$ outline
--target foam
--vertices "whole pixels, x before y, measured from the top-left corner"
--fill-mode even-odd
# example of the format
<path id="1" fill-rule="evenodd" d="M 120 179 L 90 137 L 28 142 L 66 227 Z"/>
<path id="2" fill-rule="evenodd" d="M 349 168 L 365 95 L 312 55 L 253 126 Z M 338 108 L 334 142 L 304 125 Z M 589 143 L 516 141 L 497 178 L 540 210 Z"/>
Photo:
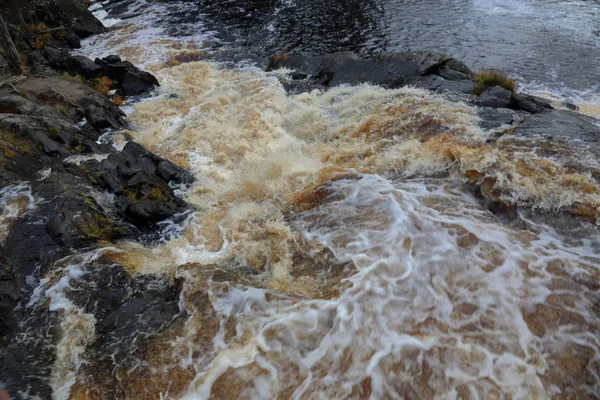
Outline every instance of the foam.
<path id="1" fill-rule="evenodd" d="M 25 183 L 17 183 L 19 184 L 5 186 L 0 189 L 0 244 L 4 241 L 9 233 L 11 223 L 25 212 L 36 208 L 35 200 L 31 192 L 31 187 Z"/>

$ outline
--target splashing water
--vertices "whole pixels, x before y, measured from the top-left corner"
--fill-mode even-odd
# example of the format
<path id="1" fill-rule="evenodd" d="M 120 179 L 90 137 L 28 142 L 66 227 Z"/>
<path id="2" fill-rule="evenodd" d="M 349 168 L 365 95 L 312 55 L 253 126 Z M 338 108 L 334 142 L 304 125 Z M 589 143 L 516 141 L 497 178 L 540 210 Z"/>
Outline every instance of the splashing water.
<path id="1" fill-rule="evenodd" d="M 0 188 L 0 243 L 5 239 L 9 232 L 9 226 L 11 222 L 27 211 L 35 208 L 35 200 L 32 195 L 31 189 L 27 184 L 21 183 L 22 184 L 11 185 Z"/>

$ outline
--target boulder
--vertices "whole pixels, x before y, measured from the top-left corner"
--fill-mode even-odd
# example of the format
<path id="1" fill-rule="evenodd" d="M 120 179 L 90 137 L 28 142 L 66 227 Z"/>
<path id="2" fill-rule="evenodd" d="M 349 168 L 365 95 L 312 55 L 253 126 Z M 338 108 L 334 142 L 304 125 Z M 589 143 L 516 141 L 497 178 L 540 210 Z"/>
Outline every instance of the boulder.
<path id="1" fill-rule="evenodd" d="M 568 139 L 574 145 L 578 144 L 587 148 L 600 158 L 600 121 L 583 115 L 568 111 L 552 109 L 528 116 L 516 129 L 513 134 L 528 137 L 543 137 L 549 139 L 556 139 L 561 138 Z"/>
<path id="2" fill-rule="evenodd" d="M 27 55 L 27 61 L 28 61 L 30 65 L 34 66 L 41 65 L 47 65 L 48 63 L 47 61 L 40 50 L 37 50 L 32 52 Z"/>
<path id="3" fill-rule="evenodd" d="M 510 125 L 514 122 L 519 120 L 519 118 L 513 110 L 502 108 L 497 109 L 488 107 L 481 107 L 477 109 L 477 113 L 481 120 L 479 125 L 484 129 L 494 129 L 504 125 Z"/>
<path id="4" fill-rule="evenodd" d="M 535 114 L 550 110 L 552 107 L 549 100 L 543 99 L 535 96 L 529 95 L 522 93 L 513 93 L 511 100 L 510 107 L 515 110 L 521 110 L 525 111 L 529 113 Z"/>
<path id="5" fill-rule="evenodd" d="M 13 312 L 13 308 L 17 301 L 21 299 L 21 295 L 16 284 L 14 274 L 8 262 L 4 257 L 0 256 L 0 347 L 2 347 L 3 338 L 17 329 L 17 320 Z"/>
<path id="6" fill-rule="evenodd" d="M 81 48 L 81 42 L 79 36 L 72 32 L 70 32 L 65 38 L 65 40 L 69 45 L 72 48 L 76 49 Z"/>
<path id="7" fill-rule="evenodd" d="M 68 51 L 50 46 L 45 46 L 42 51 L 43 56 L 51 66 L 58 69 L 63 71 L 70 72 L 74 66 L 75 61 L 74 57 L 70 55 Z"/>
<path id="8" fill-rule="evenodd" d="M 104 102 L 99 100 L 95 95 L 82 99 L 82 103 L 85 118 L 90 125 L 95 129 L 99 130 L 110 129 L 118 129 L 123 127 L 122 114 L 111 108 L 104 107 Z"/>
<path id="9" fill-rule="evenodd" d="M 42 52 L 43 56 L 48 62 L 53 67 L 73 75 L 80 75 L 88 79 L 92 79 L 101 76 L 103 73 L 103 68 L 85 56 L 73 56 L 66 50 L 50 46 L 45 46 Z"/>
<path id="10" fill-rule="evenodd" d="M 447 59 L 442 54 L 431 52 L 418 52 L 384 53 L 376 57 L 368 59 L 363 59 L 351 52 L 341 52 L 314 57 L 304 54 L 281 54 L 271 58 L 266 70 L 272 70 L 283 68 L 295 69 L 302 76 L 306 76 L 317 86 L 332 87 L 342 84 L 350 84 L 369 83 L 392 88 L 402 86 L 415 81 L 420 76 L 429 75 L 440 68 Z"/>
<path id="11" fill-rule="evenodd" d="M 105 32 L 105 28 L 99 20 L 93 15 L 82 1 L 78 0 L 41 0 L 35 4 L 34 13 L 37 21 L 46 23 L 50 27 L 55 27 L 62 26 L 76 34 L 79 38 L 84 38 L 93 34 L 97 34 Z"/>
<path id="12" fill-rule="evenodd" d="M 159 85 L 157 79 L 152 75 L 144 71 L 136 70 L 131 71 L 127 71 L 120 81 L 120 88 L 116 91 L 126 96 L 134 96 L 143 94 L 153 89 L 154 87 Z"/>
<path id="13" fill-rule="evenodd" d="M 103 71 L 101 67 L 88 58 L 83 56 L 75 56 L 73 65 L 73 72 L 77 74 L 81 75 L 89 79 L 95 78 L 101 75 Z"/>
<path id="14" fill-rule="evenodd" d="M 163 276 L 155 275 L 131 275 L 120 265 L 114 263 L 107 259 L 102 258 L 85 267 L 85 274 L 71 284 L 71 288 L 66 294 L 71 301 L 86 312 L 94 315 L 96 322 L 96 333 L 95 342 L 90 344 L 88 348 L 95 356 L 110 361 L 114 357 L 121 359 L 131 356 L 141 341 L 150 336 L 156 335 L 169 326 L 180 313 L 179 306 L 181 286 L 177 281 L 173 282 Z"/>
<path id="15" fill-rule="evenodd" d="M 468 78 L 467 74 L 466 74 L 462 72 L 453 70 L 446 66 L 444 66 L 437 71 L 437 74 L 447 80 L 452 81 L 466 80 Z"/>
<path id="16" fill-rule="evenodd" d="M 102 59 L 96 59 L 95 63 L 101 66 L 104 75 L 110 78 L 115 82 L 118 94 L 126 96 L 134 96 L 144 94 L 152 90 L 155 86 L 159 86 L 158 80 L 151 74 L 141 70 L 128 61 L 121 61 L 120 57 L 112 55 Z"/>
<path id="17" fill-rule="evenodd" d="M 103 188 L 115 193 L 117 209 L 130 221 L 141 228 L 151 228 L 155 223 L 171 217 L 186 210 L 187 206 L 185 202 L 175 195 L 168 183 L 183 183 L 188 184 L 193 181 L 193 177 L 186 171 L 150 152 L 137 143 L 129 142 L 120 153 L 111 155 L 106 159 L 96 165 L 96 171 L 95 178 Z"/>
<path id="18" fill-rule="evenodd" d="M 477 101 L 479 105 L 483 107 L 498 108 L 507 108 L 511 102 L 512 95 L 511 91 L 498 86 L 495 86 L 490 88 L 486 88 L 479 96 Z"/>
<path id="19" fill-rule="evenodd" d="M 513 130 L 513 136 L 522 142 L 531 139 L 533 143 L 530 150 L 545 156 L 551 156 L 553 160 L 573 172 L 589 175 L 600 183 L 600 171 L 591 160 L 600 160 L 600 121 L 573 112 L 562 110 L 547 110 L 539 113 L 529 115 Z"/>

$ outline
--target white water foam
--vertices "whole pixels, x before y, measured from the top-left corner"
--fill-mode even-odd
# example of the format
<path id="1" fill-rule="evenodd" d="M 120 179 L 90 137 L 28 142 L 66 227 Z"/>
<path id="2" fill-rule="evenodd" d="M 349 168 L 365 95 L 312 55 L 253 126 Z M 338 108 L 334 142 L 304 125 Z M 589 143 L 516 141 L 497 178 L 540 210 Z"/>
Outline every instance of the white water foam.
<path id="1" fill-rule="evenodd" d="M 31 187 L 26 183 L 19 183 L 15 185 L 11 185 L 0 188 L 0 243 L 4 241 L 9 232 L 9 224 L 13 222 L 15 218 L 19 217 L 24 212 L 35 209 L 35 200 L 31 192 Z"/>

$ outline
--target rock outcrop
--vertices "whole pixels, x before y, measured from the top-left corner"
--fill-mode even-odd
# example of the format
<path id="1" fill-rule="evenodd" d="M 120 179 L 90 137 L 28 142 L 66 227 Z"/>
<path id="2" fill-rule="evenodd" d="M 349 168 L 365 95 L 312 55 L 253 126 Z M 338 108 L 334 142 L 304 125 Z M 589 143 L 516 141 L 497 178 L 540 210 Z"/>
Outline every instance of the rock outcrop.
<path id="1" fill-rule="evenodd" d="M 126 238 L 130 240 L 152 240 L 158 222 L 189 209 L 188 205 L 176 195 L 171 186 L 191 184 L 193 178 L 189 173 L 132 142 L 119 152 L 110 145 L 98 141 L 105 128 L 121 129 L 127 127 L 122 112 L 105 96 L 77 80 L 57 76 L 53 77 L 29 77 L 11 87 L 0 88 L 0 188 L 26 184 L 33 202 L 22 215 L 8 221 L 9 234 L 0 239 L 0 366 L 0 381 L 7 385 L 11 393 L 25 393 L 42 398 L 51 398 L 49 378 L 55 355 L 51 346 L 58 341 L 55 316 L 45 307 L 26 307 L 41 279 L 66 266 L 75 255 L 94 252 L 99 243 L 107 243 Z M 117 297 L 116 292 L 91 299 L 78 297 L 81 293 L 74 293 L 73 302 L 97 315 L 102 343 L 126 343 L 139 328 L 141 318 L 147 333 L 156 332 L 169 323 L 178 312 L 178 290 L 176 285 L 161 278 L 150 281 L 132 277 L 113 263 L 89 266 L 89 286 L 106 287 L 110 273 L 118 270 L 126 283 Z M 69 160 L 73 157 L 89 157 L 89 161 L 80 163 Z M 32 341 L 16 341 L 18 335 L 27 335 Z M 109 297 L 115 299 L 105 304 L 98 299 Z M 105 190 L 114 193 L 114 197 L 105 195 Z"/>
<path id="2" fill-rule="evenodd" d="M 111 79 L 113 86 L 117 93 L 123 96 L 134 96 L 146 94 L 157 86 L 160 86 L 158 80 L 151 74 L 141 70 L 129 62 L 123 61 L 117 56 L 111 56 L 93 61 L 83 56 L 73 56 L 67 51 L 49 46 L 45 46 L 41 54 L 36 53 L 35 57 L 40 64 L 45 62 L 49 65 L 58 70 L 63 71 L 75 76 L 78 75 L 88 79 L 93 79 L 103 77 L 107 77 Z M 44 60 L 39 59 L 40 55 Z"/>

